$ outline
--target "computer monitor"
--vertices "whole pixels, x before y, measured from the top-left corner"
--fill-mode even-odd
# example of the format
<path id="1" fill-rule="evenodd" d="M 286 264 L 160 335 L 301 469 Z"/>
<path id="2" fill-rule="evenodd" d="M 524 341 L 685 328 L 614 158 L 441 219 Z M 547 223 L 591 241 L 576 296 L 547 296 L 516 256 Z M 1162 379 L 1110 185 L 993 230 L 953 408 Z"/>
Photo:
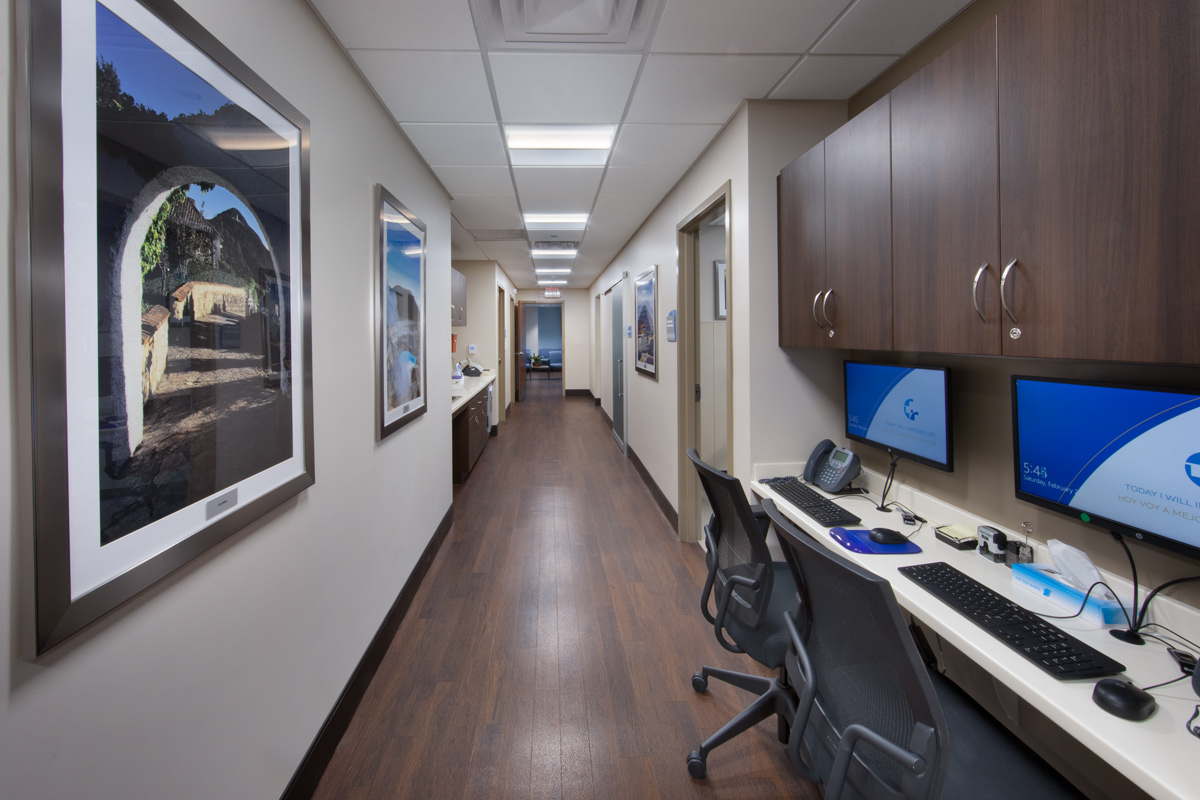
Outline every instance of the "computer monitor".
<path id="1" fill-rule="evenodd" d="M 948 472 L 954 467 L 951 427 L 949 370 L 945 368 L 905 366 L 881 363 L 846 361 L 844 366 L 846 437 L 888 451 L 894 458 L 901 457 Z"/>
<path id="2" fill-rule="evenodd" d="M 1106 529 L 1128 535 L 1200 560 L 1200 392 L 1014 375 L 1012 381 L 1015 485 L 1017 498 Z"/>

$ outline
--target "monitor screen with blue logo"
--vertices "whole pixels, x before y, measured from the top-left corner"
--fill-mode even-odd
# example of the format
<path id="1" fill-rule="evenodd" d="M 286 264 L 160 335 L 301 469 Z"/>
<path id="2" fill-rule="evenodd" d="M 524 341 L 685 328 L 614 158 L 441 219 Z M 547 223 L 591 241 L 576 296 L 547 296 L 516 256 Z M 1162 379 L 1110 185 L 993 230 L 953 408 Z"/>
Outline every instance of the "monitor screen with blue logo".
<path id="1" fill-rule="evenodd" d="M 916 367 L 867 362 L 845 361 L 844 368 L 846 407 L 846 434 L 848 438 L 886 450 L 895 456 L 902 457 L 946 471 L 951 471 L 953 458 L 949 398 L 949 371 L 944 368 Z"/>
<path id="2" fill-rule="evenodd" d="M 1200 393 L 1021 376 L 1012 377 L 1014 432 L 1016 497 L 1088 522 L 1200 558 Z"/>

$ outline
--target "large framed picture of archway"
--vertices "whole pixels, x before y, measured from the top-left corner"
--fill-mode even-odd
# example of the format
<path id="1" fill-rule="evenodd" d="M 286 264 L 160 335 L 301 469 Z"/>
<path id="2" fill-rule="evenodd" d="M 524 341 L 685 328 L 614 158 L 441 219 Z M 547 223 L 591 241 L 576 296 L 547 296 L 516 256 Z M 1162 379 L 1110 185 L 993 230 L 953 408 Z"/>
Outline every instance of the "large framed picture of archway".
<path id="1" fill-rule="evenodd" d="M 377 188 L 378 229 L 377 250 L 378 273 L 376 281 L 377 291 L 377 438 L 382 439 L 427 411 L 425 295 L 426 225 L 380 184 Z"/>
<path id="2" fill-rule="evenodd" d="M 22 43 L 30 69 L 22 86 L 30 135 L 19 160 L 26 225 L 29 349 L 22 356 L 29 389 L 36 573 L 38 653 L 58 643 L 314 483 L 308 232 L 308 120 L 186 13 L 169 0 L 31 0 Z"/>

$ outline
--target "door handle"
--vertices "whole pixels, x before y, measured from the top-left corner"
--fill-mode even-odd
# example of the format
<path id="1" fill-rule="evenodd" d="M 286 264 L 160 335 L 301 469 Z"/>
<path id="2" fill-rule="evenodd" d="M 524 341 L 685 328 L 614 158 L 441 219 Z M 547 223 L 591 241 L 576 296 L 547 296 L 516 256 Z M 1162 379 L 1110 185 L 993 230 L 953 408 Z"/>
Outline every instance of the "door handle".
<path id="1" fill-rule="evenodd" d="M 988 320 L 986 316 L 979 306 L 978 295 L 979 287 L 981 279 L 984 274 L 989 268 L 989 264 L 985 261 L 979 268 L 975 275 L 973 285 L 972 294 L 972 298 L 975 310 L 984 323 L 988 325 Z"/>
<path id="2" fill-rule="evenodd" d="M 618 359 L 618 397 L 623 397 L 623 359 Z"/>
<path id="3" fill-rule="evenodd" d="M 1014 258 L 1004 269 L 1001 276 L 1000 285 L 1000 297 L 1003 309 L 1014 324 L 1018 324 L 1017 318 L 1008 304 L 1006 294 L 1006 286 L 1009 274 L 1017 263 L 1018 259 Z"/>

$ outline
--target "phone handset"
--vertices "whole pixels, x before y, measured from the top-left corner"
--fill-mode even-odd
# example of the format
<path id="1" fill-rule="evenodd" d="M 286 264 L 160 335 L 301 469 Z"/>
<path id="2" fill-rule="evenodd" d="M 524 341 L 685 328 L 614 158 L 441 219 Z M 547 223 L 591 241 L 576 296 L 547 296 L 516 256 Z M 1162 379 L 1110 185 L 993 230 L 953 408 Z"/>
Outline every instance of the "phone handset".
<path id="1" fill-rule="evenodd" d="M 860 474 L 861 468 L 859 457 L 847 448 L 837 446 L 830 440 L 826 439 L 818 443 L 807 461 L 803 474 L 804 481 L 813 483 L 827 492 L 839 492 Z"/>

